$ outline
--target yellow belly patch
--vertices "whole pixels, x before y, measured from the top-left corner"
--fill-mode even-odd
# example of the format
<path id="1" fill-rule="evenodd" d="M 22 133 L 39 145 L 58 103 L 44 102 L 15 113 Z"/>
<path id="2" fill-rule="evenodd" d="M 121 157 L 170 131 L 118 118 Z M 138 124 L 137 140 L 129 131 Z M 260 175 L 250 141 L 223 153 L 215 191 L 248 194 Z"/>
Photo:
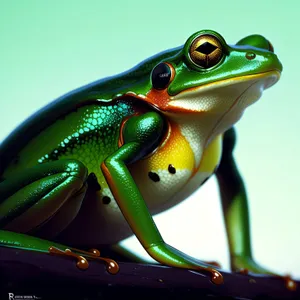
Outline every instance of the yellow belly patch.
<path id="1" fill-rule="evenodd" d="M 155 154 L 146 159 L 149 170 L 157 170 L 161 169 L 164 170 L 168 170 L 170 164 L 173 165 L 176 170 L 188 170 L 192 171 L 195 165 L 194 156 L 193 152 L 187 140 L 181 133 L 178 125 L 172 122 L 170 130 L 170 135 L 166 142 L 155 152 Z"/>
<path id="2" fill-rule="evenodd" d="M 156 213 L 162 210 L 163 208 L 175 194 L 183 188 L 190 178 L 195 167 L 195 163 L 194 154 L 187 140 L 181 133 L 178 125 L 173 122 L 170 126 L 169 135 L 161 146 L 157 150 L 154 154 L 129 166 L 129 169 L 151 213 Z"/>
<path id="3" fill-rule="evenodd" d="M 222 135 L 219 135 L 214 139 L 204 151 L 203 154 L 198 171 L 199 172 L 209 173 L 213 173 L 215 169 L 219 164 L 221 159 L 222 151 Z"/>

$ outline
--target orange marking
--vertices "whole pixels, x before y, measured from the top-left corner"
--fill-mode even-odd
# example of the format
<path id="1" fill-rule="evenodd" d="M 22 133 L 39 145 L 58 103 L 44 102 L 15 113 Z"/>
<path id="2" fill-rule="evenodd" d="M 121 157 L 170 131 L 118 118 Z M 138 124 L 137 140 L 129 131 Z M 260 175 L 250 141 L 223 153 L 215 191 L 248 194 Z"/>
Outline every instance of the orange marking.
<path id="1" fill-rule="evenodd" d="M 170 84 L 173 80 L 175 76 L 175 70 L 173 66 L 172 65 L 172 64 L 165 62 L 165 64 L 166 64 L 170 67 L 171 73 L 170 83 L 169 81 Z"/>
<path id="2" fill-rule="evenodd" d="M 206 112 L 204 111 L 200 111 L 189 109 L 173 106 L 172 107 L 172 102 L 171 100 L 171 105 L 169 104 L 170 100 L 170 96 L 168 93 L 168 89 L 166 88 L 167 89 L 161 90 L 152 89 L 146 94 L 146 98 L 141 100 L 145 101 L 160 111 L 175 113 L 196 114 L 198 115 L 202 113 L 205 114 Z"/>
<path id="3" fill-rule="evenodd" d="M 122 121 L 120 128 L 118 143 L 118 147 L 120 148 L 124 143 L 123 130 L 126 122 L 127 122 L 129 118 L 130 117 L 126 118 Z"/>
<path id="4" fill-rule="evenodd" d="M 136 113 L 130 116 L 124 118 L 122 121 L 120 128 L 120 130 L 118 142 L 118 147 L 121 147 L 124 143 L 123 129 L 124 129 L 126 123 L 131 117 L 139 115 L 140 114 L 136 112 Z"/>
<path id="5" fill-rule="evenodd" d="M 146 101 L 153 105 L 160 110 L 164 110 L 167 109 L 169 100 L 169 96 L 170 97 L 167 91 L 167 89 L 161 90 L 152 89 L 147 93 L 146 97 Z"/>
<path id="6" fill-rule="evenodd" d="M 105 164 L 105 162 L 102 162 L 101 165 L 101 169 L 108 185 L 115 199 L 118 203 L 118 204 L 120 203 L 119 199 L 121 199 L 120 194 L 119 196 L 118 190 L 114 183 L 114 181 L 109 170 Z"/>

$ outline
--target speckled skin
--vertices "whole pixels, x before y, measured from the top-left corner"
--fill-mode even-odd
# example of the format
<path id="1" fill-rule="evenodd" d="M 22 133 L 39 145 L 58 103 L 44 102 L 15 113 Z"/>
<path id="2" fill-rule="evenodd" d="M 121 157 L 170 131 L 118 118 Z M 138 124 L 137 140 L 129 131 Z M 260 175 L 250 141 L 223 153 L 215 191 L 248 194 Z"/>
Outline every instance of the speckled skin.
<path id="1" fill-rule="evenodd" d="M 107 188 L 107 184 L 100 169 L 100 165 L 108 155 L 118 149 L 118 141 L 120 134 L 120 129 L 123 119 L 132 115 L 138 112 L 138 106 L 134 107 L 134 103 L 129 101 L 115 101 L 110 104 L 102 105 L 92 104 L 80 107 L 75 111 L 69 114 L 62 119 L 57 121 L 46 128 L 29 142 L 17 155 L 19 158 L 17 163 L 12 162 L 7 167 L 2 176 L 6 178 L 15 172 L 19 172 L 24 169 L 29 168 L 39 163 L 44 163 L 67 158 L 76 159 L 82 162 L 87 168 L 89 173 L 93 172 L 97 175 L 100 185 Z"/>

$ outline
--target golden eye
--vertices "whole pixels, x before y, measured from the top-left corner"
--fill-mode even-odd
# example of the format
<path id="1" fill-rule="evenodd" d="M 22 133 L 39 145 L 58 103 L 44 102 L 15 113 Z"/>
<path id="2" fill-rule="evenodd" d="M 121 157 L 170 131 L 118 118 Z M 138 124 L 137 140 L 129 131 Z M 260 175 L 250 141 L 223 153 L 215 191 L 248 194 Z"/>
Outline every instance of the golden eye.
<path id="1" fill-rule="evenodd" d="M 192 61 L 198 66 L 204 68 L 209 68 L 215 66 L 221 59 L 223 55 L 223 51 L 221 42 L 213 35 L 201 35 L 195 39 L 192 43 L 189 50 L 189 54 Z"/>

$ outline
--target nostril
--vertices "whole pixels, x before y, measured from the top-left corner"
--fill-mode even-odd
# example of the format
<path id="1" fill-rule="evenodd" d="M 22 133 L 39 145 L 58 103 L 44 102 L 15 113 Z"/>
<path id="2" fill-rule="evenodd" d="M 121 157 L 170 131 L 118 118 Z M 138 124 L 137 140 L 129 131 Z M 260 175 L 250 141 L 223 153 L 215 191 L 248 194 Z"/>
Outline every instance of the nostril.
<path id="1" fill-rule="evenodd" d="M 253 52 L 247 52 L 246 55 L 245 55 L 248 60 L 253 60 L 256 56 L 257 55 Z"/>

